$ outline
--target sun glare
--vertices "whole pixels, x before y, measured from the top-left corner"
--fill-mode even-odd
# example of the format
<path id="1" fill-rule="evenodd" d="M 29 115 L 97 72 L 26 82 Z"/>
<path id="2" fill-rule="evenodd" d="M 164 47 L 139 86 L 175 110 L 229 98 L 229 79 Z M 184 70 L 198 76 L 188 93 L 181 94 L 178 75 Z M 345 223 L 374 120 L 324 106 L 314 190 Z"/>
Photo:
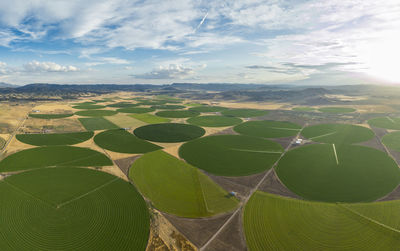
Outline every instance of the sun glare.
<path id="1" fill-rule="evenodd" d="M 395 37 L 391 36 L 372 44 L 369 48 L 367 60 L 367 74 L 372 76 L 389 82 L 396 83 L 400 83 L 400 68 L 399 64 L 400 54 L 400 33 Z"/>

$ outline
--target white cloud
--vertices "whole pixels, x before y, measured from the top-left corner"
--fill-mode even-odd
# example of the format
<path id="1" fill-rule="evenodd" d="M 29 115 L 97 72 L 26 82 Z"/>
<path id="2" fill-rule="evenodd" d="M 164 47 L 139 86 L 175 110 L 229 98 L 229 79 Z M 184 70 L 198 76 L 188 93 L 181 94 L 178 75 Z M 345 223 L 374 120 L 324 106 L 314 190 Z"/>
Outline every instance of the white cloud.
<path id="1" fill-rule="evenodd" d="M 47 62 L 31 61 L 23 66 L 25 70 L 25 71 L 30 72 L 75 72 L 80 70 L 77 67 L 73 66 L 63 66 L 53 62 Z"/>
<path id="2" fill-rule="evenodd" d="M 174 64 L 172 64 L 166 67 L 164 66 L 159 66 L 159 68 L 147 73 L 131 75 L 134 77 L 140 79 L 180 79 L 185 78 L 191 76 L 193 76 L 195 73 L 194 69 L 190 67 L 186 67 L 182 65 Z"/>

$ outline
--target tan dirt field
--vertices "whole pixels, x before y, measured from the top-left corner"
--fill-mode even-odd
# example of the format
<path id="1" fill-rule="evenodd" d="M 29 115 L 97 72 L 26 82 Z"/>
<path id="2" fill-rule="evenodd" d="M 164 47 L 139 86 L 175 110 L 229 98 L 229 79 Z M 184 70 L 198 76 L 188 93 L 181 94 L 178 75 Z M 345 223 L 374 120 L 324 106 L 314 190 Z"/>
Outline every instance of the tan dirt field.
<path id="1" fill-rule="evenodd" d="M 72 132 L 76 132 L 85 131 L 85 130 L 81 123 L 77 119 L 73 117 L 57 119 L 43 119 L 33 118 L 29 117 L 21 128 L 21 132 L 32 133 L 39 133 L 47 130 L 52 133 Z"/>
<path id="2" fill-rule="evenodd" d="M 115 114 L 117 115 L 106 117 L 105 117 L 106 119 L 122 128 L 129 128 L 134 129 L 141 126 L 146 125 L 146 123 L 136 119 L 123 114 Z"/>

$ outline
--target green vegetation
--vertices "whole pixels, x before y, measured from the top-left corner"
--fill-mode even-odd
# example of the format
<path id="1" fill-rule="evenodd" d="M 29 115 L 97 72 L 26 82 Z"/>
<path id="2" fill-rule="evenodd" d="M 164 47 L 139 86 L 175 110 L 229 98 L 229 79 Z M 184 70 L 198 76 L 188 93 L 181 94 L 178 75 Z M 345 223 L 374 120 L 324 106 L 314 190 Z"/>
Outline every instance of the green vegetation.
<path id="1" fill-rule="evenodd" d="M 291 109 L 294 111 L 308 112 L 315 111 L 315 108 L 311 107 L 295 107 Z"/>
<path id="2" fill-rule="evenodd" d="M 169 110 L 182 109 L 186 107 L 182 105 L 157 105 L 150 107 L 154 109 L 165 110 Z"/>
<path id="3" fill-rule="evenodd" d="M 137 104 L 142 105 L 151 105 L 149 106 L 158 105 L 163 105 L 167 103 L 169 101 L 161 100 L 138 100 L 139 103 Z"/>
<path id="4" fill-rule="evenodd" d="M 297 135 L 301 131 L 301 126 L 290 122 L 282 121 L 275 121 L 266 120 L 262 121 L 249 121 L 236 126 L 234 128 L 235 131 L 241 134 L 251 136 L 265 138 L 277 138 L 293 136 Z"/>
<path id="5" fill-rule="evenodd" d="M 222 113 L 222 115 L 229 116 L 246 118 L 251 117 L 257 117 L 266 115 L 270 112 L 265 110 L 251 109 L 230 109 L 228 110 L 224 110 L 220 113 Z"/>
<path id="6" fill-rule="evenodd" d="M 161 147 L 146 141 L 138 138 L 132 134 L 122 129 L 117 129 L 115 130 L 111 130 L 105 131 L 100 133 L 95 136 L 94 141 L 97 145 L 103 148 L 114 152 L 127 153 L 145 153 L 161 149 Z"/>
<path id="7" fill-rule="evenodd" d="M 328 143 L 333 143 L 337 145 L 344 144 L 350 144 L 367 141 L 374 137 L 373 131 L 365 127 L 347 124 L 318 124 L 320 125 L 315 125 L 304 128 L 301 133 L 304 137 L 317 142 Z"/>
<path id="8" fill-rule="evenodd" d="M 380 128 L 382 128 L 394 130 L 400 130 L 400 118 L 388 117 L 388 116 L 386 117 L 382 117 L 374 118 L 368 121 L 369 125 Z"/>
<path id="9" fill-rule="evenodd" d="M 387 134 L 382 137 L 382 143 L 389 148 L 394 150 L 400 152 L 400 132 L 394 132 Z"/>
<path id="10" fill-rule="evenodd" d="M 400 245 L 399 233 L 397 232 L 400 228 L 400 218 L 398 213 L 400 209 L 399 201 L 373 203 L 341 204 L 320 203 L 286 198 L 258 191 L 251 197 L 244 210 L 243 222 L 247 245 L 250 251 L 279 250 L 390 250 Z"/>
<path id="11" fill-rule="evenodd" d="M 44 168 L 21 173 L 7 177 L 0 184 L 1 197 L 0 210 L 2 214 L 0 221 L 1 225 L 4 229 L 0 237 L 0 250 L 145 250 L 149 234 L 149 214 L 144 200 L 132 185 L 116 177 L 106 173 L 88 169 L 78 168 Z"/>
<path id="12" fill-rule="evenodd" d="M 117 112 L 124 113 L 135 113 L 139 114 L 142 113 L 146 113 L 155 111 L 155 109 L 151 108 L 135 107 L 131 107 L 133 108 L 125 108 L 117 109 Z"/>
<path id="13" fill-rule="evenodd" d="M 100 109 L 106 107 L 102 105 L 87 104 L 83 104 L 81 105 L 77 105 L 72 107 L 72 108 L 77 109 L 87 110 L 91 109 L 89 110 L 94 109 Z"/>
<path id="14" fill-rule="evenodd" d="M 159 117 L 155 115 L 151 114 L 144 113 L 142 114 L 136 114 L 128 115 L 131 117 L 139 120 L 146 123 L 151 124 L 162 123 L 166 123 L 170 122 L 170 119 L 166 118 Z"/>
<path id="15" fill-rule="evenodd" d="M 86 110 L 82 111 L 79 111 L 74 114 L 81 116 L 96 117 L 111 116 L 117 114 L 117 112 L 116 111 L 108 110 Z"/>
<path id="16" fill-rule="evenodd" d="M 183 118 L 194 117 L 200 115 L 200 113 L 198 112 L 187 110 L 178 110 L 176 111 L 172 110 L 170 111 L 161 111 L 156 113 L 157 116 L 171 118 Z"/>
<path id="17" fill-rule="evenodd" d="M 45 147 L 40 147 L 23 150 L 8 156 L 0 162 L 0 172 L 9 172 L 55 166 L 58 167 L 62 166 L 66 167 L 99 166 L 105 166 L 112 165 L 112 161 L 103 154 L 92 149 L 68 146 L 43 146 Z"/>
<path id="18" fill-rule="evenodd" d="M 196 106 L 188 109 L 192 111 L 207 113 L 208 112 L 219 112 L 225 110 L 227 110 L 227 108 L 218 106 Z"/>
<path id="19" fill-rule="evenodd" d="M 336 114 L 347 113 L 355 112 L 356 110 L 357 109 L 346 107 L 322 107 L 324 108 L 319 108 L 318 111 L 326 113 L 332 113 Z"/>
<path id="20" fill-rule="evenodd" d="M 336 146 L 333 144 L 314 144 L 293 149 L 286 153 L 276 168 L 276 172 L 280 179 L 290 190 L 306 199 L 330 202 L 356 202 L 373 201 L 384 196 L 393 190 L 400 182 L 400 170 L 394 160 L 385 153 L 381 151 L 368 147 L 353 145 L 344 145 Z"/>
<path id="21" fill-rule="evenodd" d="M 89 101 L 77 103 L 72 103 L 72 105 L 93 105 L 97 103 L 97 102 L 93 100 L 94 101 Z"/>
<path id="22" fill-rule="evenodd" d="M 216 116 L 212 115 L 210 116 L 201 116 L 189 118 L 187 121 L 188 123 L 200 126 L 211 127 L 223 127 L 235 125 L 239 124 L 243 121 L 241 119 L 234 117 L 220 116 Z"/>
<path id="23" fill-rule="evenodd" d="M 233 197 L 229 197 L 227 192 L 217 185 L 209 178 L 197 169 L 160 150 L 155 152 L 149 153 L 136 160 L 130 170 L 129 176 L 144 196 L 151 200 L 155 207 L 162 211 L 184 217 L 205 217 L 233 210 L 238 205 L 238 201 Z"/>
<path id="24" fill-rule="evenodd" d="M 136 104 L 128 102 L 120 102 L 116 103 L 107 105 L 107 107 L 123 108 L 130 107 L 134 107 L 139 105 L 137 104 Z"/>
<path id="25" fill-rule="evenodd" d="M 103 118 L 99 117 L 100 118 L 80 118 L 78 119 L 85 128 L 86 130 L 91 131 L 100 130 L 111 129 L 115 129 L 119 128 L 118 126 Z"/>
<path id="26" fill-rule="evenodd" d="M 74 133 L 67 133 L 45 134 L 20 134 L 15 137 L 20 141 L 27 144 L 38 146 L 64 145 L 72 145 L 76 144 L 81 143 L 88 140 L 93 137 L 94 133 L 92 132 L 78 132 Z"/>
<path id="27" fill-rule="evenodd" d="M 29 117 L 43 119 L 56 119 L 70 117 L 74 115 L 72 114 L 40 114 L 34 113 L 36 114 L 29 114 Z"/>
<path id="28" fill-rule="evenodd" d="M 143 139 L 152 141 L 157 142 L 170 142 L 168 143 L 181 142 L 186 141 L 198 138 L 205 134 L 205 130 L 200 127 L 192 125 L 175 123 L 164 123 L 160 124 L 155 124 L 143 126 L 138 128 L 134 130 L 134 134 L 138 137 Z"/>
<path id="29" fill-rule="evenodd" d="M 179 150 L 179 155 L 189 163 L 194 166 L 216 175 L 227 176 L 240 176 L 249 175 L 261 172 L 270 168 L 278 159 L 284 150 L 278 143 L 271 141 L 253 137 L 238 135 L 219 135 L 217 136 L 210 136 L 194 140 L 186 143 L 181 146 Z"/>
<path id="30" fill-rule="evenodd" d="M 203 104 L 199 103 L 185 103 L 184 105 L 191 107 L 203 106 Z"/>

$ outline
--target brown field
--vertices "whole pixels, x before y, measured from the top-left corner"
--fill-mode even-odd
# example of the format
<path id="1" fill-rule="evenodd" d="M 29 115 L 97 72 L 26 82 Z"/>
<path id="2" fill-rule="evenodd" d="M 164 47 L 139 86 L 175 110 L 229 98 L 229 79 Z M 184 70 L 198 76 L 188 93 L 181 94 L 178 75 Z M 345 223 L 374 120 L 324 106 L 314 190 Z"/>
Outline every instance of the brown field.
<path id="1" fill-rule="evenodd" d="M 39 133 L 44 132 L 51 133 L 74 132 L 85 131 L 82 125 L 75 117 L 64 118 L 60 119 L 50 119 L 52 120 L 33 118 L 29 117 L 21 128 L 20 133 Z"/>

